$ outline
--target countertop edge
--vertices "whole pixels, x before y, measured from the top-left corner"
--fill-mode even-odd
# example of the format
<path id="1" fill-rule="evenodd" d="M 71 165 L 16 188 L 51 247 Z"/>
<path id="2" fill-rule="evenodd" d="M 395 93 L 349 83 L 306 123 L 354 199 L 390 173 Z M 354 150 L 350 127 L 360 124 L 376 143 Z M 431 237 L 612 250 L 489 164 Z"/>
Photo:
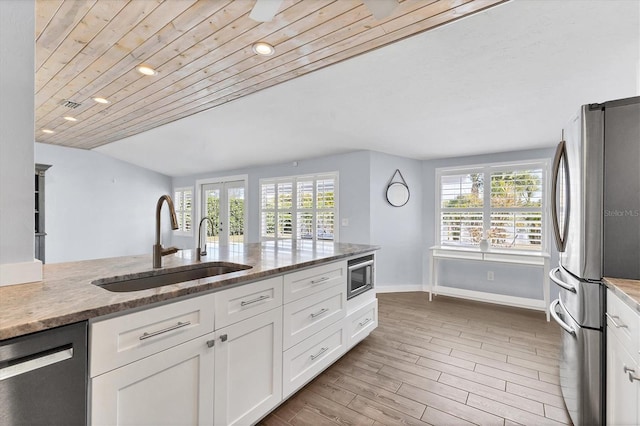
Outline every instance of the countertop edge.
<path id="1" fill-rule="evenodd" d="M 627 305 L 639 314 L 640 314 L 640 280 L 623 279 L 606 277 L 602 279 L 607 288 L 611 290 Z"/>
<path id="2" fill-rule="evenodd" d="M 27 309 L 25 313 L 27 318 L 20 321 L 13 321 L 7 327 L 0 325 L 0 341 L 9 339 L 74 323 L 112 314 L 201 293 L 210 293 L 228 289 L 260 280 L 323 264 L 329 263 L 361 254 L 379 250 L 380 246 L 350 245 L 350 249 L 344 252 L 328 256 L 309 259 L 271 268 L 236 272 L 222 278 L 218 277 L 212 277 L 195 280 L 191 284 L 179 287 L 177 284 L 165 286 L 167 288 L 171 287 L 171 291 L 157 292 L 146 290 L 138 297 L 134 297 L 124 301 L 118 301 L 84 309 L 71 309 L 61 313 L 53 313 L 49 315 L 34 315 L 35 318 L 29 319 L 28 316 L 34 314 Z M 82 284 L 92 286 L 94 284 Z"/>

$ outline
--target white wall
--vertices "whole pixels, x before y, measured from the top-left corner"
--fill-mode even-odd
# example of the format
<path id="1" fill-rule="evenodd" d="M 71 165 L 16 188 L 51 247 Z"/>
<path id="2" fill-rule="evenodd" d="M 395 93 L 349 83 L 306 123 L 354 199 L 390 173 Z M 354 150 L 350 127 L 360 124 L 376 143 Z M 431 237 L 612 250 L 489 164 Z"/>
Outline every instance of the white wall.
<path id="1" fill-rule="evenodd" d="M 1 269 L 0 284 L 18 283 L 40 279 L 42 269 L 39 263 L 34 261 L 34 201 L 33 197 L 34 183 L 33 143 L 34 137 L 34 53 L 35 49 L 34 32 L 35 2 L 31 0 L 1 0 L 0 5 L 0 260 Z"/>
<path id="2" fill-rule="evenodd" d="M 150 253 L 155 240 L 155 206 L 160 195 L 171 193 L 171 179 L 166 176 L 95 152 L 46 144 L 35 143 L 35 161 L 39 163 L 52 165 L 45 174 L 45 197 L 46 263 L 51 263 Z M 168 210 L 165 205 L 162 210 L 162 220 L 165 239 L 169 243 L 167 231 L 169 224 Z"/>
<path id="3" fill-rule="evenodd" d="M 422 289 L 422 238 L 423 182 L 421 161 L 372 151 L 371 156 L 370 191 L 371 243 L 383 247 L 377 254 L 376 277 L 378 289 L 399 291 L 404 290 L 418 291 Z M 401 207 L 393 207 L 386 201 L 386 188 L 396 169 L 400 170 L 410 190 L 410 198 L 407 204 Z M 399 176 L 393 181 L 400 181 Z"/>
<path id="4" fill-rule="evenodd" d="M 536 268 L 514 265 L 498 265 L 494 263 L 453 260 L 438 262 L 441 266 L 439 270 L 439 281 L 442 285 L 470 290 L 483 291 L 512 296 L 542 299 L 542 268 Z M 435 200 L 436 192 L 435 172 L 436 168 L 461 166 L 490 163 L 521 161 L 543 159 L 553 160 L 555 149 L 546 149 L 506 152 L 495 154 L 424 161 L 422 165 L 424 188 L 423 195 L 424 199 L 423 206 L 423 248 L 425 252 L 435 244 L 436 221 L 435 216 Z M 551 265 L 558 265 L 558 254 L 554 241 L 551 241 L 552 233 L 548 231 L 549 241 L 549 251 L 551 255 Z M 494 271 L 494 281 L 487 281 L 487 271 Z M 552 301 L 557 295 L 556 286 L 551 286 L 551 297 Z M 430 272 L 425 264 L 425 276 L 429 277 Z"/>
<path id="5" fill-rule="evenodd" d="M 369 244 L 370 240 L 369 193 L 369 181 L 370 151 L 358 151 L 340 155 L 321 157 L 310 160 L 299 161 L 296 167 L 292 163 L 280 164 L 244 169 L 240 169 L 173 178 L 173 188 L 186 187 L 195 187 L 195 180 L 248 174 L 248 242 L 259 242 L 259 179 L 264 178 L 280 177 L 338 171 L 339 175 L 339 211 L 340 219 L 349 219 L 349 226 L 340 226 L 339 235 L 340 241 L 355 243 Z M 194 248 L 197 244 L 195 231 L 193 237 L 185 237 L 173 236 L 172 244 L 181 248 Z"/>

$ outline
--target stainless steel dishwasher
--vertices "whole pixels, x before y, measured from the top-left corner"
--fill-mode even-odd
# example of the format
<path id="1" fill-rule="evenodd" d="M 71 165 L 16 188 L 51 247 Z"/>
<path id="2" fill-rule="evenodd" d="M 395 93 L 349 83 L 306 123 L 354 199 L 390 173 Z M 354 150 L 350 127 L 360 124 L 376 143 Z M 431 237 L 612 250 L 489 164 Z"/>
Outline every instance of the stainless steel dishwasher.
<path id="1" fill-rule="evenodd" d="M 0 342 L 0 425 L 86 425 L 87 418 L 87 322 L 81 322 L 10 339 Z"/>

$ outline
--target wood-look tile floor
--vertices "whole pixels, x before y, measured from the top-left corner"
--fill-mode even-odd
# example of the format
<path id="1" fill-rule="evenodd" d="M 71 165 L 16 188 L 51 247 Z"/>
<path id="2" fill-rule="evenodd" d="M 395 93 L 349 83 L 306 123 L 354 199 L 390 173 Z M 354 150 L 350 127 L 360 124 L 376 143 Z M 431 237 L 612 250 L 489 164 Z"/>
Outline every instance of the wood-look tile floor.
<path id="1" fill-rule="evenodd" d="M 262 425 L 395 425 L 399 424 L 420 425 L 558 425 L 571 423 L 564 406 L 558 380 L 558 361 L 560 345 L 560 328 L 553 322 L 547 322 L 544 313 L 438 296 L 430 303 L 425 292 L 379 294 L 379 326 L 373 333 L 262 421 Z"/>

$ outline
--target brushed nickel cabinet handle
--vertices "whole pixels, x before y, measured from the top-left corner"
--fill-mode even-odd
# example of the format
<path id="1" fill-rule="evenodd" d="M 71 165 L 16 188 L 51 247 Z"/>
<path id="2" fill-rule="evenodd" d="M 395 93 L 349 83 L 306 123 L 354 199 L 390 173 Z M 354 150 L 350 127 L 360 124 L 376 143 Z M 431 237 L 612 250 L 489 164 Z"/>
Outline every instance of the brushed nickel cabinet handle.
<path id="1" fill-rule="evenodd" d="M 314 355 L 311 355 L 310 358 L 312 360 L 314 360 L 319 357 L 329 349 L 328 347 L 322 347 L 319 352 Z"/>
<path id="2" fill-rule="evenodd" d="M 615 320 L 619 320 L 619 316 L 610 315 L 609 313 L 605 313 L 606 317 L 611 321 L 616 328 L 628 328 L 628 326 L 622 323 L 619 323 Z"/>
<path id="3" fill-rule="evenodd" d="M 143 340 L 171 331 L 184 327 L 191 325 L 191 321 L 188 321 L 184 322 L 179 322 L 176 324 L 172 326 L 168 327 L 164 329 L 149 333 L 146 332 L 142 334 L 139 338 L 139 340 Z"/>
<path id="4" fill-rule="evenodd" d="M 329 311 L 329 309 L 328 308 L 324 308 L 319 311 L 315 313 L 311 313 L 310 316 L 311 318 L 315 318 Z"/>
<path id="5" fill-rule="evenodd" d="M 635 369 L 631 369 L 625 365 L 623 367 L 624 374 L 628 374 L 628 378 L 630 382 L 632 382 L 636 380 L 640 381 L 640 377 L 635 376 Z"/>
<path id="6" fill-rule="evenodd" d="M 364 321 L 359 323 L 359 327 L 363 327 L 364 326 L 373 320 L 370 318 L 368 318 Z"/>
<path id="7" fill-rule="evenodd" d="M 315 280 L 313 280 L 309 283 L 314 284 L 318 284 L 326 281 L 330 279 L 329 277 L 322 277 L 322 278 Z"/>
<path id="8" fill-rule="evenodd" d="M 240 305 L 242 306 L 246 306 L 269 298 L 271 296 L 264 295 L 257 298 L 250 300 L 246 301 L 242 301 Z"/>

